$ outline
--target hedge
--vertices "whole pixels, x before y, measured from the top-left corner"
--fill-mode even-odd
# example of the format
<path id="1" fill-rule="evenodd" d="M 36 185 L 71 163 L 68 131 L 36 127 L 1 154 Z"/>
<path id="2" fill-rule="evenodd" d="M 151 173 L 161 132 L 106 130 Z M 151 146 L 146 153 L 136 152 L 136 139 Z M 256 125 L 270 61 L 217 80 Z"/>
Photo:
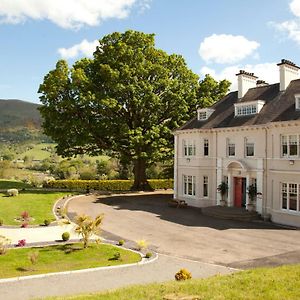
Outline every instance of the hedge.
<path id="1" fill-rule="evenodd" d="M 52 180 L 45 184 L 44 183 L 44 187 L 49 188 L 65 189 L 76 190 L 85 190 L 90 189 L 102 191 L 129 191 L 133 184 L 134 180 Z M 149 179 L 148 181 L 150 185 L 153 189 L 173 189 L 173 179 Z"/>

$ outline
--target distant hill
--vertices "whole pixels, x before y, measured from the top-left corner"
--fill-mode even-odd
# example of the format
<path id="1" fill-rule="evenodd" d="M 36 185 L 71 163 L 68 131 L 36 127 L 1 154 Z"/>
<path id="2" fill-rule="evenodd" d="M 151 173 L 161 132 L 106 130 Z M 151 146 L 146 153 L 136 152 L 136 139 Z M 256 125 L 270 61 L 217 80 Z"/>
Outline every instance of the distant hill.
<path id="1" fill-rule="evenodd" d="M 37 109 L 40 105 L 20 100 L 13 99 L 7 100 L 0 99 L 0 125 L 1 131 L 5 131 L 9 129 L 25 128 L 32 129 L 41 129 L 41 117 L 39 111 Z"/>
<path id="2" fill-rule="evenodd" d="M 5 100 L 0 98 L 0 143 L 8 143 L 6 142 L 16 143 L 29 141 L 42 142 L 47 142 L 52 141 L 42 133 L 41 124 L 42 121 L 40 114 L 38 110 L 39 104 L 32 103 L 20 100 L 14 99 Z"/>

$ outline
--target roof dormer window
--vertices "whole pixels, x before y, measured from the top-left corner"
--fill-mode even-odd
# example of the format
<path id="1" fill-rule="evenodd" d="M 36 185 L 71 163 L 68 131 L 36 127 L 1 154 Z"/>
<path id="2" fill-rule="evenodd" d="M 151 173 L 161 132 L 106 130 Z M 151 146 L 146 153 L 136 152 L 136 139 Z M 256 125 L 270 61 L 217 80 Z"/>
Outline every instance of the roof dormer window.
<path id="1" fill-rule="evenodd" d="M 214 109 L 205 108 L 203 109 L 198 109 L 197 112 L 197 118 L 199 121 L 203 121 L 208 119 L 212 114 L 214 111 Z"/>
<path id="2" fill-rule="evenodd" d="M 295 108 L 296 110 L 300 110 L 300 94 L 296 94 L 298 95 L 295 95 Z"/>
<path id="3" fill-rule="evenodd" d="M 265 103 L 266 102 L 262 100 L 259 100 L 255 101 L 238 103 L 234 104 L 235 110 L 235 116 L 244 116 L 258 114 L 264 105 Z"/>

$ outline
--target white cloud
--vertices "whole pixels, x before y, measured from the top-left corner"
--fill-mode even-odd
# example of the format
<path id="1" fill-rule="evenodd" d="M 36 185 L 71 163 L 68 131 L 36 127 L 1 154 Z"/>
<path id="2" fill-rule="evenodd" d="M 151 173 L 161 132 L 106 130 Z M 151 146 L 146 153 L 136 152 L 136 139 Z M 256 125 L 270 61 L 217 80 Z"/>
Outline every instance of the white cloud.
<path id="1" fill-rule="evenodd" d="M 236 63 L 242 60 L 246 57 L 253 53 L 260 45 L 257 41 L 251 41 L 247 39 L 243 36 L 237 35 L 237 36 L 225 34 L 216 35 L 218 34 L 213 34 L 212 36 L 206 37 L 200 45 L 199 54 L 203 60 L 207 63 L 213 62 L 223 64 L 230 63 L 228 64 Z"/>
<path id="2" fill-rule="evenodd" d="M 83 55 L 83 56 L 92 57 L 93 53 L 96 49 L 96 48 L 99 44 L 99 40 L 95 40 L 91 42 L 88 42 L 85 38 L 81 43 L 73 45 L 72 47 L 68 48 L 59 48 L 58 51 L 62 58 L 68 59 L 77 57 Z"/>
<path id="3" fill-rule="evenodd" d="M 300 0 L 293 0 L 290 4 L 290 9 L 292 13 L 295 17 L 294 19 L 288 20 L 285 21 L 280 23 L 272 22 L 268 23 L 280 32 L 284 33 L 285 37 L 287 35 L 288 38 L 294 41 L 298 44 L 300 45 Z"/>
<path id="4" fill-rule="evenodd" d="M 274 63 L 266 63 L 251 65 L 252 64 L 240 65 L 236 65 L 230 66 L 225 68 L 219 72 L 213 69 L 207 67 L 203 67 L 200 71 L 201 75 L 209 74 L 217 80 L 221 80 L 225 79 L 229 80 L 232 84 L 230 88 L 232 92 L 233 91 L 237 90 L 237 78 L 236 74 L 241 70 L 244 70 L 248 72 L 254 73 L 254 75 L 259 77 L 260 80 L 264 80 L 268 83 L 275 83 L 279 82 L 279 70 L 277 65 L 274 61 Z"/>
<path id="5" fill-rule="evenodd" d="M 293 0 L 290 4 L 290 8 L 292 12 L 296 17 L 300 17 L 300 1 L 298 0 Z"/>
<path id="6" fill-rule="evenodd" d="M 124 18 L 128 16 L 130 10 L 137 1 L 143 1 L 141 0 L 28 0 L 24 1 L 16 0 L 1 0 L 0 5 L 0 23 L 10 23 L 15 24 L 26 21 L 27 19 L 42 20 L 46 19 L 61 27 L 69 29 L 78 29 L 84 25 L 93 26 L 99 25 L 103 21 L 110 18 Z M 144 1 L 145 3 L 143 7 L 149 3 Z"/>

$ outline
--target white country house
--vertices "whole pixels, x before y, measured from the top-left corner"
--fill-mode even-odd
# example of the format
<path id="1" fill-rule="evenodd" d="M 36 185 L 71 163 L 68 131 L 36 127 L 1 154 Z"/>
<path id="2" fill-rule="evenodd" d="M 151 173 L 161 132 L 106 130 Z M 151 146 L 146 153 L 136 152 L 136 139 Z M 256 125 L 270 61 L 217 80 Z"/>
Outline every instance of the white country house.
<path id="1" fill-rule="evenodd" d="M 217 189 L 220 182 L 226 182 L 228 186 L 227 199 L 227 206 L 249 207 L 248 186 L 253 185 L 257 187 L 256 211 L 262 215 L 270 215 L 273 222 L 300 227 L 300 81 L 298 73 L 300 67 L 289 61 L 284 59 L 278 64 L 280 82 L 275 84 L 268 84 L 260 80 L 252 73 L 241 71 L 237 74 L 238 86 L 238 91 L 231 92 L 217 102 L 211 108 L 198 109 L 196 116 L 175 132 L 174 193 L 174 198 L 186 201 L 190 206 L 202 207 L 220 205 L 221 195 Z"/>

